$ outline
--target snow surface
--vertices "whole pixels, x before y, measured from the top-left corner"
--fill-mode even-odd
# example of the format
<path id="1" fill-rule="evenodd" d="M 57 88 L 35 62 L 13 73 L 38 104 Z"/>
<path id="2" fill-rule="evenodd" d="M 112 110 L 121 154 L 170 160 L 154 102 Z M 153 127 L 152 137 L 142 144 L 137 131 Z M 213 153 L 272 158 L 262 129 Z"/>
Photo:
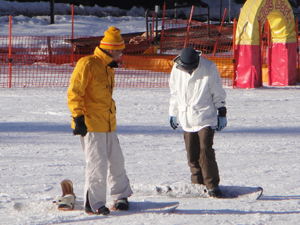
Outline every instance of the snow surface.
<path id="1" fill-rule="evenodd" d="M 168 214 L 152 211 L 146 213 L 122 212 L 113 212 L 108 216 L 89 216 L 82 211 L 85 161 L 78 138 L 73 135 L 70 126 L 71 116 L 66 103 L 66 88 L 22 88 L 0 89 L 0 163 L 0 224 L 107 224 L 273 224 L 300 224 L 300 185 L 299 168 L 300 132 L 300 86 L 280 87 L 264 87 L 255 89 L 235 89 L 227 88 L 228 127 L 215 134 L 214 146 L 219 167 L 222 186 L 263 187 L 264 193 L 260 200 L 242 199 L 214 199 L 194 197 L 185 197 L 187 193 L 181 193 L 172 197 L 155 195 L 155 186 L 174 184 L 181 186 L 190 184 L 190 176 L 181 129 L 174 131 L 168 125 L 169 89 L 162 89 L 116 88 L 114 94 L 117 107 L 118 136 L 125 156 L 127 173 L 135 193 L 130 199 L 133 206 L 144 208 L 150 205 L 166 202 L 180 202 L 179 206 L 174 213 Z M 123 33 L 143 31 L 145 25 L 144 18 L 131 16 L 98 18 L 93 16 L 75 16 L 75 35 L 101 35 L 111 24 L 119 27 Z M 49 26 L 44 17 L 33 17 L 17 16 L 13 26 L 13 35 L 63 35 L 70 27 L 70 16 L 56 16 L 56 23 Z M 76 211 L 60 212 L 52 200 L 61 194 L 60 182 L 65 178 L 73 181 L 77 200 Z M 3 15 L 0 19 L 0 35 L 6 35 L 8 17 Z M 108 206 L 113 201 L 108 197 Z M 4 2 L 0 0 L 0 9 Z"/>

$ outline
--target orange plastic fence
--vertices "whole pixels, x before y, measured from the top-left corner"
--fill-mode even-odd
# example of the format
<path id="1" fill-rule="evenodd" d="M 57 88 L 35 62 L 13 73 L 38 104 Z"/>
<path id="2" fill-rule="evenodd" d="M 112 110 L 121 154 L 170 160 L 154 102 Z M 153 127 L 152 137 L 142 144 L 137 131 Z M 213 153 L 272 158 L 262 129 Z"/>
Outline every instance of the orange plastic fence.
<path id="1" fill-rule="evenodd" d="M 124 70 L 118 73 L 116 85 L 119 85 L 125 87 L 168 87 L 168 80 L 173 64 L 173 59 L 178 55 L 185 44 L 203 52 L 202 56 L 215 62 L 222 78 L 223 85 L 228 86 L 232 86 L 232 80 L 234 68 L 234 64 L 232 47 L 233 39 L 233 27 L 224 27 L 220 36 L 219 33 L 219 26 L 213 25 L 209 25 L 196 21 L 191 21 L 189 29 L 188 28 L 188 21 L 184 20 L 174 19 L 172 20 L 166 20 L 164 25 L 165 29 L 162 34 L 159 54 L 136 54 L 132 55 L 128 53 L 124 55 L 119 66 Z M 158 45 L 155 46 L 151 45 L 150 48 L 155 50 Z M 153 41 L 155 41 L 155 36 L 153 32 Z M 219 41 L 217 46 L 216 44 L 217 37 Z M 214 49 L 216 54 L 213 55 Z M 188 31 L 190 35 L 186 35 Z"/>
<path id="2" fill-rule="evenodd" d="M 162 43 L 162 52 L 172 52 L 177 50 L 181 50 L 184 46 L 187 37 L 188 45 L 189 46 L 202 51 L 204 55 L 212 55 L 214 48 L 216 49 L 217 56 L 226 57 L 232 57 L 233 55 L 232 49 L 233 39 L 233 31 L 232 27 L 223 27 L 221 35 L 219 32 L 219 26 L 200 22 L 196 21 L 191 21 L 188 38 L 187 32 L 188 20 L 173 19 L 171 20 L 166 20 L 165 25 L 164 35 Z M 216 44 L 217 37 L 219 37 L 219 41 L 217 47 Z"/>
<path id="3" fill-rule="evenodd" d="M 67 37 L 62 36 L 60 37 L 16 37 L 12 37 L 12 54 L 10 58 L 8 54 L 9 39 L 8 35 L 0 38 L 0 87 L 28 87 L 35 86 L 33 87 L 56 86 L 65 86 L 69 79 L 72 70 L 72 66 L 69 62 L 71 61 L 72 46 L 64 41 Z"/>
<path id="4" fill-rule="evenodd" d="M 233 63 L 232 38 L 233 30 L 229 27 L 224 27 L 217 47 L 215 41 L 218 36 L 219 27 L 215 25 L 209 25 L 195 21 L 191 22 L 187 41 L 187 21 L 183 20 L 166 20 L 164 34 L 161 45 L 162 47 L 160 54 L 144 54 L 156 52 L 158 45 L 151 44 L 153 40 L 148 40 L 142 33 L 128 34 L 122 35 L 126 44 L 123 56 L 119 63 L 120 67 L 116 71 L 116 87 L 168 87 L 168 81 L 170 72 L 173 65 L 173 60 L 180 52 L 185 42 L 190 46 L 203 52 L 203 57 L 208 58 L 215 62 L 220 72 L 223 84 L 227 86 L 232 86 Z M 71 38 L 71 36 L 12 36 L 11 41 L 11 56 L 9 56 L 9 36 L 0 36 L 0 87 L 65 87 L 69 85 L 69 80 L 77 61 L 83 56 L 92 54 L 96 46 L 98 46 L 102 37 L 86 37 L 78 36 Z M 212 58 L 212 52 L 216 48 L 216 55 Z"/>
<path id="5" fill-rule="evenodd" d="M 173 65 L 173 59 L 178 55 L 185 44 L 203 52 L 202 56 L 215 62 L 221 75 L 223 86 L 234 86 L 234 70 L 235 66 L 234 62 L 233 45 L 234 29 L 230 26 L 223 27 L 220 35 L 220 26 L 195 21 L 191 21 L 188 25 L 188 20 L 173 19 L 171 20 L 165 20 L 163 35 L 160 37 L 161 43 L 156 43 L 154 33 L 150 36 L 154 39 L 149 41 L 143 33 L 125 34 L 122 35 L 126 44 L 123 56 L 119 62 L 119 68 L 116 69 L 116 87 L 140 87 L 149 88 L 153 87 L 162 88 L 168 87 L 168 82 L 171 69 Z M 69 80 L 76 63 L 81 57 L 92 54 L 96 46 L 98 46 L 102 36 L 96 37 L 88 37 L 78 36 L 71 38 L 71 36 L 12 36 L 11 41 L 11 55 L 9 55 L 9 36 L 0 36 L 0 87 L 4 88 L 9 87 L 65 87 L 69 86 Z M 263 66 L 267 64 L 268 35 L 269 35 L 266 24 L 262 36 L 262 62 Z M 298 62 L 298 83 L 300 79 L 299 70 L 299 59 Z M 159 46 L 159 53 L 155 54 Z"/>
<path id="6" fill-rule="evenodd" d="M 223 27 L 220 34 L 220 26 L 204 23 L 197 21 L 191 21 L 189 25 L 188 22 L 190 21 L 178 19 L 172 19 L 170 20 L 166 20 L 164 25 L 165 29 L 163 34 L 161 46 L 161 52 L 164 54 L 169 54 L 178 55 L 186 42 L 188 47 L 189 46 L 195 49 L 202 51 L 202 57 L 207 58 L 213 61 L 217 66 L 221 76 L 223 85 L 228 86 L 232 86 L 232 80 L 234 68 L 233 41 L 233 27 L 231 26 Z"/>

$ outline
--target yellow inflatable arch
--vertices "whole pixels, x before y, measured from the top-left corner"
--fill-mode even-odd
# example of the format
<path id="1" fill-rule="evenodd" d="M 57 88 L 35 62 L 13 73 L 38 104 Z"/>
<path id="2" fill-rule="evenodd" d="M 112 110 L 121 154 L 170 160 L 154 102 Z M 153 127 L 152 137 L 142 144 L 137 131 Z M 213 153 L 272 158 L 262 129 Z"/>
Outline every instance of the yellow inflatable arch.
<path id="1" fill-rule="evenodd" d="M 287 0 L 247 0 L 242 9 L 239 18 L 236 31 L 236 50 L 235 48 L 237 59 L 237 86 L 244 88 L 252 88 L 262 86 L 261 63 L 260 34 L 263 30 L 259 30 L 259 21 L 263 28 L 263 26 L 267 19 L 271 29 L 271 48 L 268 53 L 268 65 L 269 69 L 268 76 L 268 81 L 270 85 L 288 85 L 296 83 L 296 65 L 297 43 L 297 37 L 295 29 L 295 23 L 292 8 Z"/>

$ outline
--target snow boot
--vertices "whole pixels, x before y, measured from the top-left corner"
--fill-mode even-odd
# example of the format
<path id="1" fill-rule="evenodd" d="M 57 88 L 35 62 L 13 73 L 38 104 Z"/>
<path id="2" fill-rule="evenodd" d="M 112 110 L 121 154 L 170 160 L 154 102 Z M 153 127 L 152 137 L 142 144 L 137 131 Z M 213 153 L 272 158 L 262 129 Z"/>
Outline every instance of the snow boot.
<path id="1" fill-rule="evenodd" d="M 98 209 L 94 212 L 91 207 L 89 202 L 88 193 L 87 191 L 87 197 L 86 195 L 87 200 L 85 206 L 85 212 L 88 214 L 106 215 L 107 215 L 111 212 L 110 211 L 106 206 L 103 206 Z"/>
<path id="2" fill-rule="evenodd" d="M 91 205 L 86 205 L 85 208 L 85 212 L 88 214 L 104 215 L 108 215 L 110 212 L 110 210 L 105 206 L 100 207 L 99 209 L 94 212 L 90 206 Z"/>
<path id="3" fill-rule="evenodd" d="M 207 190 L 209 197 L 217 198 L 221 198 L 222 197 L 222 193 L 219 187 L 215 187 L 211 189 L 209 189 Z"/>
<path id="4" fill-rule="evenodd" d="M 129 210 L 129 203 L 127 199 L 128 198 L 121 198 L 123 199 L 119 199 L 115 201 L 114 205 L 114 209 L 117 210 L 121 211 L 125 211 Z"/>

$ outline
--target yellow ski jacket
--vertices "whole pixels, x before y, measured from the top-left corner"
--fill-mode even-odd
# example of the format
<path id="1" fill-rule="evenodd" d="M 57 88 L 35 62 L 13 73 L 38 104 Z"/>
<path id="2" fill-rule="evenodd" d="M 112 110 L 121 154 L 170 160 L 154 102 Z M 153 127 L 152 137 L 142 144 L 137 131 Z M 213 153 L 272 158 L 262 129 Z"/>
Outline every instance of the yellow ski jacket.
<path id="1" fill-rule="evenodd" d="M 112 99 L 114 84 L 114 78 L 115 74 L 114 69 L 109 66 L 113 59 L 102 51 L 99 47 L 95 48 L 94 55 L 84 57 L 79 60 L 74 70 L 70 80 L 70 85 L 67 92 L 67 100 L 68 106 L 72 114 L 72 117 L 77 117 L 84 114 L 85 118 L 85 122 L 88 132 L 113 132 L 116 128 L 116 109 L 114 100 Z M 75 129 L 74 121 L 72 120 L 71 128 Z"/>

